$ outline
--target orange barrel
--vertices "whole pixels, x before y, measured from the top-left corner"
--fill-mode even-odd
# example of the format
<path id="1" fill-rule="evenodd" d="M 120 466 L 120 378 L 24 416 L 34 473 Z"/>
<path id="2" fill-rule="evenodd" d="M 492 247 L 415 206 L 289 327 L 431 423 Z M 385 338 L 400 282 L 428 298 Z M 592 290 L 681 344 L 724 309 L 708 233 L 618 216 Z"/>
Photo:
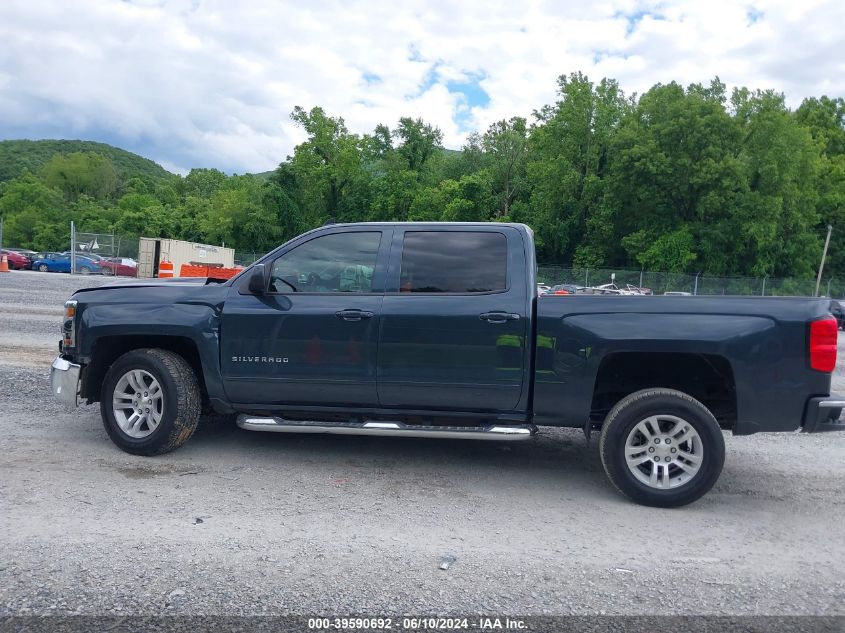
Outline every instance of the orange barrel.
<path id="1" fill-rule="evenodd" d="M 171 262 L 165 260 L 160 262 L 159 267 L 158 278 L 174 278 L 174 268 L 172 262 Z"/>
<path id="2" fill-rule="evenodd" d="M 0 272 L 9 272 L 8 257 L 5 253 L 0 258 Z"/>

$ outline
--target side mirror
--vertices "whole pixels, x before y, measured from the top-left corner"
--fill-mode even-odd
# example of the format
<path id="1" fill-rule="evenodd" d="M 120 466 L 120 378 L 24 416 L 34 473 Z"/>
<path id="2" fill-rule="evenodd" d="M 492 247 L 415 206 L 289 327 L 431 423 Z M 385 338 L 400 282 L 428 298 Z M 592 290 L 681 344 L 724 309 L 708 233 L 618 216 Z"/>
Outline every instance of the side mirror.
<path id="1" fill-rule="evenodd" d="M 263 295 L 266 291 L 265 265 L 261 264 L 256 264 L 250 274 L 248 286 L 250 293 L 257 295 Z"/>

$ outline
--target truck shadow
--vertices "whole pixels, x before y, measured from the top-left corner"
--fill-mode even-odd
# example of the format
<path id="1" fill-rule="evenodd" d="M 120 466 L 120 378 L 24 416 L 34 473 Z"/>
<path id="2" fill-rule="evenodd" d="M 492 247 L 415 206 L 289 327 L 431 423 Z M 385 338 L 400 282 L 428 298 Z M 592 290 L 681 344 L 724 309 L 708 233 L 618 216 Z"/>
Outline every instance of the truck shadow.
<path id="1" fill-rule="evenodd" d="M 581 430 L 543 427 L 532 439 L 518 442 L 312 434 L 266 433 L 240 430 L 231 419 L 201 424 L 194 437 L 179 451 L 191 451 L 193 460 L 246 463 L 250 468 L 274 470 L 283 462 L 286 468 L 321 474 L 353 473 L 356 478 L 377 477 L 403 482 L 418 489 L 427 482 L 459 496 L 462 489 L 473 488 L 472 482 L 498 482 L 504 486 L 522 486 L 524 490 L 535 494 L 543 490 L 581 502 L 614 502 L 632 506 L 606 479 L 599 455 L 597 434 L 588 444 Z M 708 513 L 723 505 L 735 506 L 737 496 L 766 505 L 783 501 L 785 496 L 765 484 L 778 474 L 768 471 L 765 464 L 756 464 L 754 476 L 750 477 L 745 468 L 728 459 L 721 477 L 711 492 L 690 508 L 706 508 Z"/>
<path id="2" fill-rule="evenodd" d="M 393 479 L 413 481 L 416 486 L 426 481 L 442 486 L 465 485 L 472 480 L 498 481 L 505 485 L 519 484 L 535 490 L 544 487 L 557 492 L 563 487 L 577 497 L 577 491 L 613 498 L 618 496 L 606 481 L 599 457 L 597 437 L 588 445 L 581 430 L 544 428 L 533 438 L 519 442 L 310 434 L 266 433 L 240 430 L 233 421 L 204 425 L 202 420 L 196 434 L 181 451 L 191 450 L 193 460 L 204 459 L 230 461 L 234 458 L 243 463 L 246 454 L 250 468 L 277 469 L 281 461 L 288 469 L 324 467 L 331 472 L 353 472 L 357 475 L 386 475 Z"/>

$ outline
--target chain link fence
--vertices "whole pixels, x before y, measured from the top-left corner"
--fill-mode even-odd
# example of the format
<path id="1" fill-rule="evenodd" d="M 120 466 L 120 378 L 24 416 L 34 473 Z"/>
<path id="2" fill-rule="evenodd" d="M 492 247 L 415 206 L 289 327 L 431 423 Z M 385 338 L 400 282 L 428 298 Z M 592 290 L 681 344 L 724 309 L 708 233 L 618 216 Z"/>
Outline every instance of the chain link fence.
<path id="1" fill-rule="evenodd" d="M 538 281 L 547 285 L 568 284 L 590 287 L 613 283 L 622 289 L 629 285 L 650 289 L 655 295 L 667 292 L 684 292 L 700 295 L 812 296 L 815 291 L 815 278 L 778 278 L 770 277 L 714 276 L 703 273 L 697 274 L 671 273 L 619 268 L 570 268 L 549 264 L 540 264 L 538 268 Z M 106 257 L 121 257 L 138 259 L 139 236 L 76 232 L 75 248 L 78 254 L 94 253 Z M 845 277 L 841 280 L 831 277 L 823 277 L 819 290 L 819 295 L 840 299 L 845 298 Z M 249 266 L 266 253 L 253 250 L 235 250 L 235 265 Z"/>
<path id="2" fill-rule="evenodd" d="M 552 265 L 539 265 L 538 270 L 538 281 L 547 285 L 568 284 L 590 287 L 613 283 L 622 289 L 629 285 L 651 289 L 654 294 L 662 294 L 666 292 L 684 292 L 701 295 L 747 295 L 770 296 L 814 296 L 816 280 L 809 278 L 737 277 L 724 277 L 698 274 L 671 273 L 615 268 L 588 269 L 584 268 L 568 268 Z M 819 290 L 820 295 L 840 299 L 845 297 L 845 279 L 840 280 L 830 277 L 823 277 Z"/>
<path id="3" fill-rule="evenodd" d="M 234 256 L 235 264 L 246 267 L 252 264 L 264 255 L 264 252 L 250 251 L 242 251 L 236 250 Z"/>

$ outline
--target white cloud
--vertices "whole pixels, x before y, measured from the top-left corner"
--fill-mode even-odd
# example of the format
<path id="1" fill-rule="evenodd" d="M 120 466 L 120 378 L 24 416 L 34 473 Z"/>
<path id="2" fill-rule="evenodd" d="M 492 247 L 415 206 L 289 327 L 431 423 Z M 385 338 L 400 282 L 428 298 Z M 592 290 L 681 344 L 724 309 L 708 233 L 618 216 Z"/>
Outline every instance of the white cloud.
<path id="1" fill-rule="evenodd" d="M 529 113 L 555 99 L 557 76 L 581 69 L 595 81 L 606 75 L 618 79 L 625 92 L 643 92 L 656 82 L 707 82 L 717 73 L 726 84 L 782 90 L 793 107 L 806 95 L 845 95 L 844 43 L 845 3 L 835 0 L 698 1 L 610 0 L 588 3 L 533 0 L 528 2 L 413 0 L 390 6 L 380 2 L 267 3 L 262 6 L 216 0 L 141 2 L 82 0 L 73 3 L 3 0 L 0 15 L 0 138 L 37 137 L 95 138 L 140 152 L 176 170 L 208 165 L 239 172 L 271 170 L 304 137 L 288 118 L 292 107 L 322 105 L 330 114 L 343 116 L 351 130 L 364 134 L 380 122 L 393 126 L 400 116 L 422 117 L 442 128 L 447 146 L 458 147 L 471 129 L 482 130 L 495 120 Z M 477 80 L 490 99 L 479 104 L 449 89 L 449 83 Z"/>

